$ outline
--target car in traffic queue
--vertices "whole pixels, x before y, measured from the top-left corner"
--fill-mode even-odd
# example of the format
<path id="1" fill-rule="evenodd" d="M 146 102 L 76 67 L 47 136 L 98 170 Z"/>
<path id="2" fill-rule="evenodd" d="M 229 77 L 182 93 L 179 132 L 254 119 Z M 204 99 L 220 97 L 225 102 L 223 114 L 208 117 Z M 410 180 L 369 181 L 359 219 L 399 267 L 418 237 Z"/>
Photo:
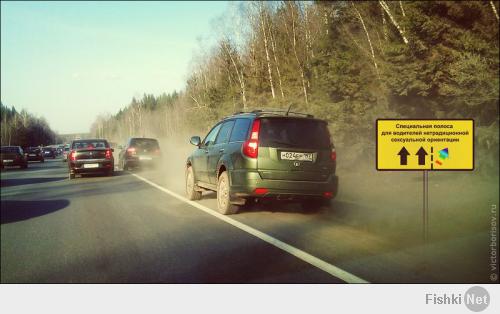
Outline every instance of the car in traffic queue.
<path id="1" fill-rule="evenodd" d="M 119 165 L 121 169 L 126 170 L 131 168 L 144 167 L 153 167 L 157 165 L 161 157 L 161 153 L 159 143 L 157 139 L 151 138 L 130 138 L 125 146 L 120 146 L 121 150 L 119 154 Z"/>
<path id="2" fill-rule="evenodd" d="M 336 175 L 336 152 L 332 142 L 326 121 L 315 118 L 311 115 L 287 111 L 273 110 L 257 110 L 250 112 L 241 112 L 225 118 L 214 126 L 202 141 L 199 136 L 193 136 L 189 142 L 198 148 L 188 157 L 186 164 L 186 195 L 191 200 L 201 200 L 203 190 L 217 191 L 217 203 L 219 212 L 223 214 L 235 214 L 240 206 L 264 198 L 300 202 L 304 208 L 318 208 L 327 204 L 337 195 L 338 179 Z"/>
<path id="3" fill-rule="evenodd" d="M 51 147 L 43 147 L 42 150 L 44 159 L 45 158 L 50 158 L 55 159 L 56 157 L 56 152 L 55 148 Z"/>
<path id="4" fill-rule="evenodd" d="M 42 150 L 38 147 L 29 147 L 25 150 L 25 154 L 28 161 L 37 161 L 43 163 L 44 161 L 44 156 Z"/>
<path id="5" fill-rule="evenodd" d="M 62 156 L 63 156 L 62 160 L 63 162 L 67 162 L 68 158 L 68 154 L 70 153 L 70 148 L 69 146 L 65 146 L 62 150 Z"/>
<path id="6" fill-rule="evenodd" d="M 28 162 L 24 153 L 23 149 L 19 146 L 1 146 L 0 151 L 0 164 L 2 169 L 7 166 L 18 166 L 22 169 L 28 168 Z"/>
<path id="7" fill-rule="evenodd" d="M 69 179 L 74 179 L 77 174 L 83 174 L 100 173 L 108 176 L 112 176 L 114 172 L 114 164 L 113 151 L 106 139 L 85 139 L 83 140 L 74 140 L 71 144 L 68 159 Z"/>

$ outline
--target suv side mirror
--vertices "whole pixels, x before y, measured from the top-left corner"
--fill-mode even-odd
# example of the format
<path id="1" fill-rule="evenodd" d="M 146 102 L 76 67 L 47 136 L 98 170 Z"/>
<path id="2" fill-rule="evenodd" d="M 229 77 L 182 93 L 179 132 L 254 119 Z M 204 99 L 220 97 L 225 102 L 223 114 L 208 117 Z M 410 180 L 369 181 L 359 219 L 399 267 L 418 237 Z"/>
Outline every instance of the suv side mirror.
<path id="1" fill-rule="evenodd" d="M 199 147 L 201 144 L 201 140 L 199 136 L 193 136 L 192 138 L 191 136 L 190 142 L 191 144 Z"/>

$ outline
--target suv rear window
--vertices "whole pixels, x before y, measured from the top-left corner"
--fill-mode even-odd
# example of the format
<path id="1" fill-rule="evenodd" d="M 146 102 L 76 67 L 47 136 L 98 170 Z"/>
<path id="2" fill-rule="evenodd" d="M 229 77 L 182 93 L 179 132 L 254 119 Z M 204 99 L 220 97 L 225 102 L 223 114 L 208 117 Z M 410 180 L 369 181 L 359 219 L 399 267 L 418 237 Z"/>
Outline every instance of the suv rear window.
<path id="1" fill-rule="evenodd" d="M 81 149 L 92 148 L 90 149 L 97 148 L 109 148 L 109 144 L 104 140 L 80 140 L 78 141 L 74 141 L 72 144 L 72 149 Z"/>
<path id="2" fill-rule="evenodd" d="M 159 147 L 158 141 L 155 139 L 131 139 L 130 145 L 131 147 L 135 147 L 141 149 L 145 149 L 149 150 L 154 149 L 158 149 Z"/>
<path id="3" fill-rule="evenodd" d="M 319 120 L 292 118 L 262 118 L 260 126 L 259 139 L 260 145 L 263 147 L 300 148 L 321 149 L 329 149 L 331 145 L 330 138 L 326 122 Z"/>

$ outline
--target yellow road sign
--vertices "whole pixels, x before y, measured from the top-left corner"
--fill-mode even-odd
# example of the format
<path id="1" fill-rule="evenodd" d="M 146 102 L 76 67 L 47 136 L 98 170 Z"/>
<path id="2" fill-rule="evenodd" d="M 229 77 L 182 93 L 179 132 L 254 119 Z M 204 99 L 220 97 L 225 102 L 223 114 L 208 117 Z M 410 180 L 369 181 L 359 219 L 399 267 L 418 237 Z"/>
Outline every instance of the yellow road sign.
<path id="1" fill-rule="evenodd" d="M 474 170 L 474 121 L 470 119 L 422 120 L 378 119 L 376 123 L 376 164 L 377 170 Z"/>

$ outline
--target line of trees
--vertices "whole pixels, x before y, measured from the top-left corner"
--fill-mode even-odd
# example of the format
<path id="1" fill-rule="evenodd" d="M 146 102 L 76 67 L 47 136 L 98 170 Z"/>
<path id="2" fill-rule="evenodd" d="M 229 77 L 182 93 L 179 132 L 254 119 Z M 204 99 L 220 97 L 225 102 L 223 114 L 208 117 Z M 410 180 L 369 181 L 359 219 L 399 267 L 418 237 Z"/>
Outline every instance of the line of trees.
<path id="1" fill-rule="evenodd" d="M 479 144 L 498 148 L 499 64 L 499 37 L 498 1 L 469 1 L 465 2 L 437 1 L 381 1 L 306 2 L 298 1 L 264 2 L 246 2 L 233 5 L 233 10 L 213 29 L 219 39 L 214 47 L 202 47 L 203 53 L 196 58 L 184 92 L 158 96 L 147 95 L 141 100 L 135 100 L 117 114 L 99 117 L 91 129 L 97 135 L 121 139 L 133 135 L 165 137 L 184 130 L 204 130 L 221 117 L 236 111 L 270 107 L 286 108 L 292 103 L 295 110 L 304 110 L 328 121 L 336 143 L 353 148 L 358 154 L 365 150 L 373 153 L 374 119 L 383 117 L 430 118 L 474 118 L 478 127 Z"/>
<path id="2" fill-rule="evenodd" d="M 1 146 L 10 145 L 26 147 L 33 146 L 43 146 L 57 143 L 58 139 L 57 135 L 49 126 L 46 120 L 43 118 L 36 117 L 24 110 L 18 112 L 14 107 L 10 108 L 2 103 L 0 103 L 1 125 Z"/>

